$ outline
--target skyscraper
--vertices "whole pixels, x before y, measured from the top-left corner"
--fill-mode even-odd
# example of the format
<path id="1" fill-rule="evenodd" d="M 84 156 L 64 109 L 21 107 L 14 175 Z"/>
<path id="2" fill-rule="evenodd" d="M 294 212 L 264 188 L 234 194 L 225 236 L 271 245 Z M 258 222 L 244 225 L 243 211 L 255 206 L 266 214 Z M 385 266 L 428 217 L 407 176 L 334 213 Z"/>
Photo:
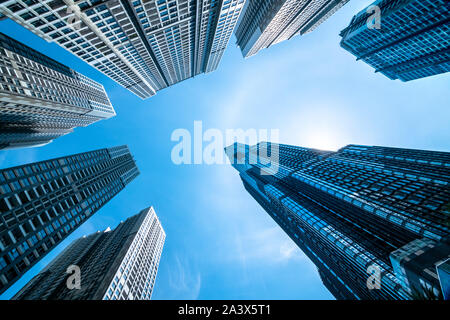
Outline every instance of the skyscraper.
<path id="1" fill-rule="evenodd" d="M 97 121 L 113 117 L 115 112 L 102 85 L 56 61 L 5 35 L 0 33 L 0 149 L 7 149 L 42 145 L 49 143 L 54 139 L 71 132 L 76 127 L 87 126 Z"/>
<path id="2" fill-rule="evenodd" d="M 286 145 L 262 143 L 254 146 L 235 144 L 225 149 L 235 169 L 239 171 L 245 188 L 315 264 L 326 288 L 338 299 L 408 299 L 427 289 L 435 296 L 440 296 L 440 286 L 436 266 L 447 260 L 450 254 L 449 226 L 450 218 L 450 153 L 382 147 L 349 145 L 336 152 L 331 152 Z"/>
<path id="3" fill-rule="evenodd" d="M 450 71 L 450 41 L 448 35 L 450 33 L 449 10 L 448 0 L 377 0 L 370 6 L 353 17 L 348 27 L 341 31 L 341 46 L 356 56 L 358 60 L 362 60 L 375 68 L 375 72 L 379 72 L 393 80 L 409 81 Z M 376 28 L 379 22 L 379 29 Z"/>
<path id="4" fill-rule="evenodd" d="M 248 4 L 244 14 L 236 30 L 237 43 L 241 50 L 244 57 L 249 57 L 259 52 L 260 50 L 289 39 L 297 35 L 302 35 L 310 32 L 327 19 L 350 0 L 248 0 Z"/>
<path id="5" fill-rule="evenodd" d="M 73 1 L 69 0 L 19 1 L 9 0 L 0 4 L 0 12 L 19 23 L 39 36 L 50 42 L 56 42 L 111 78 L 127 89 L 144 99 L 154 95 L 157 91 L 204 72 L 210 72 L 216 69 L 233 31 L 240 13 L 244 4 L 244 0 L 90 0 Z"/>
<path id="6" fill-rule="evenodd" d="M 44 299 L 85 300 L 150 300 L 154 285 L 165 238 L 165 233 L 153 208 L 150 207 L 120 223 L 113 231 L 107 230 L 76 239 L 46 267 L 18 292 L 13 299 L 30 300 Z M 73 266 L 79 267 L 79 288 L 75 287 L 77 280 L 70 278 Z M 77 275 L 73 271 L 73 276 Z"/>
<path id="7" fill-rule="evenodd" d="M 116 195 L 140 173 L 126 145 L 112 148 L 93 151 L 35 163 L 6 169 L 0 170 L 0 294 L 4 291 L 66 237 Z"/>

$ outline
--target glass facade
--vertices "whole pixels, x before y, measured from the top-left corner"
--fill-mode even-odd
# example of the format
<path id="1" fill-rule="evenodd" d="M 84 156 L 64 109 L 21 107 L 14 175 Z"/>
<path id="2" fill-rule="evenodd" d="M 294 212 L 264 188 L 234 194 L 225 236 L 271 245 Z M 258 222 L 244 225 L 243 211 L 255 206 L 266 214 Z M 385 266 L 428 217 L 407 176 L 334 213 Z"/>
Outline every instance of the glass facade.
<path id="1" fill-rule="evenodd" d="M 58 62 L 1 33 L 0 34 L 0 149 L 8 149 L 43 145 L 49 143 L 54 139 L 71 132 L 74 128 L 87 126 L 97 121 L 115 116 L 115 112 L 102 85 Z"/>
<path id="2" fill-rule="evenodd" d="M 365 9 L 353 17 L 348 27 L 341 31 L 341 46 L 356 56 L 358 60 L 362 60 L 390 79 L 395 80 L 408 81 L 443 73 L 450 71 L 450 55 L 449 51 L 450 43 L 449 35 L 450 31 L 450 23 L 448 18 L 450 14 L 450 7 L 448 1 L 444 0 L 379 0 L 371 4 L 378 6 L 381 11 L 380 29 L 373 28 L 369 30 L 372 12 Z"/>
<path id="3" fill-rule="evenodd" d="M 248 0 L 248 4 L 242 19 L 236 31 L 237 43 L 241 49 L 242 53 L 244 57 L 249 57 L 259 52 L 260 50 L 289 39 L 297 35 L 302 35 L 310 32 L 327 19 L 349 1 L 347 0 L 260 0 Z"/>
<path id="4" fill-rule="evenodd" d="M 443 262 L 437 266 L 437 270 L 439 277 L 440 280 L 442 293 L 445 300 L 450 300 L 450 259 L 447 259 L 447 260 Z"/>
<path id="5" fill-rule="evenodd" d="M 80 1 L 66 0 L 52 0 L 36 1 L 10 0 L 0 3 L 0 13 L 14 20 L 48 41 L 57 43 L 79 57 L 111 78 L 127 89 L 144 99 L 154 95 L 157 91 L 201 73 L 214 71 L 217 67 L 238 19 L 245 0 L 203 0 L 199 1 L 185 0 L 84 0 Z"/>
<path id="6" fill-rule="evenodd" d="M 252 146 L 236 144 L 225 149 L 234 167 L 238 170 L 246 189 L 316 265 L 324 284 L 337 299 L 410 299 L 414 292 L 412 285 L 421 282 L 417 289 L 430 288 L 439 294 L 439 281 L 435 266 L 450 256 L 449 236 L 450 208 L 450 153 L 382 147 L 349 145 L 336 152 L 331 152 L 292 146 L 265 143 Z M 400 252 L 412 252 L 408 248 L 422 242 L 421 251 L 415 249 L 414 254 L 421 257 L 408 264 L 411 259 Z M 367 283 L 379 274 L 376 285 Z"/>
<path id="7" fill-rule="evenodd" d="M 165 239 L 165 233 L 153 208 L 150 207 L 120 223 L 114 230 L 107 230 L 86 236 L 73 241 L 64 251 L 17 293 L 13 299 L 22 300 L 52 300 L 56 299 L 65 300 L 150 300 Z M 66 284 L 68 275 L 67 270 L 71 265 L 80 267 L 80 289 L 69 289 Z"/>
<path id="8" fill-rule="evenodd" d="M 139 171 L 126 145 L 112 148 L 93 151 L 1 170 L 0 173 L 0 294 L 4 291 L 52 249 L 122 190 L 129 183 L 138 176 Z"/>

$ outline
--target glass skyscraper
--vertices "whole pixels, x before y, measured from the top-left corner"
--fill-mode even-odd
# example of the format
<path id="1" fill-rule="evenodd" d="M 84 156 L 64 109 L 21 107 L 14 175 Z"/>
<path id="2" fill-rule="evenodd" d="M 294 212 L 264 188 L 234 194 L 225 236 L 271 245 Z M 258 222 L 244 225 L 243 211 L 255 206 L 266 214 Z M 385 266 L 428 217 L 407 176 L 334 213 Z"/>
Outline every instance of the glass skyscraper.
<path id="1" fill-rule="evenodd" d="M 450 257 L 450 229 L 450 153 L 382 147 L 349 145 L 336 152 L 325 151 L 279 144 L 261 143 L 254 146 L 235 144 L 225 149 L 235 169 L 239 171 L 245 188 L 292 239 L 317 267 L 324 284 L 337 299 L 411 299 L 427 292 L 434 297 L 442 296 L 437 267 Z"/>
<path id="2" fill-rule="evenodd" d="M 77 127 L 89 125 L 97 121 L 113 117 L 115 112 L 102 85 L 58 62 L 5 35 L 0 32 L 0 149 L 6 149 L 44 145 L 61 136 L 71 132 Z"/>
<path id="3" fill-rule="evenodd" d="M 110 0 L 54 0 L 32 1 L 10 0 L 0 3 L 0 12 L 50 42 L 54 42 L 65 48 L 105 74 L 127 89 L 144 99 L 154 95 L 157 91 L 201 73 L 214 71 L 217 67 L 238 19 L 244 4 L 244 0 Z"/>
<path id="4" fill-rule="evenodd" d="M 165 233 L 153 208 L 150 207 L 122 222 L 112 231 L 108 229 L 103 232 L 98 232 L 75 240 L 46 267 L 18 292 L 13 299 L 42 300 L 62 299 L 67 300 L 150 300 L 156 278 L 159 262 L 165 239 Z M 77 266 L 79 270 L 79 288 L 68 287 L 67 282 L 71 283 L 69 277 L 71 273 L 67 271 L 70 266 Z"/>
<path id="5" fill-rule="evenodd" d="M 259 52 L 260 50 L 289 39 L 297 35 L 302 35 L 310 32 L 327 19 L 349 1 L 347 0 L 247 0 L 248 2 L 245 12 L 236 30 L 237 43 L 241 50 L 244 57 L 249 57 Z"/>
<path id="6" fill-rule="evenodd" d="M 98 150 L 0 170 L 0 293 L 3 292 L 44 256 L 79 226 L 122 190 L 129 183 L 138 176 L 139 172 L 134 160 L 126 145 L 112 148 Z"/>
<path id="7" fill-rule="evenodd" d="M 447 0 L 378 0 L 371 5 L 380 8 L 380 29 L 375 28 L 375 11 L 366 9 L 354 16 L 348 27 L 341 31 L 341 46 L 356 56 L 358 60 L 362 60 L 390 79 L 394 80 L 409 81 L 450 71 L 450 41 L 449 37 L 450 29 L 449 17 L 450 13 L 450 7 Z"/>

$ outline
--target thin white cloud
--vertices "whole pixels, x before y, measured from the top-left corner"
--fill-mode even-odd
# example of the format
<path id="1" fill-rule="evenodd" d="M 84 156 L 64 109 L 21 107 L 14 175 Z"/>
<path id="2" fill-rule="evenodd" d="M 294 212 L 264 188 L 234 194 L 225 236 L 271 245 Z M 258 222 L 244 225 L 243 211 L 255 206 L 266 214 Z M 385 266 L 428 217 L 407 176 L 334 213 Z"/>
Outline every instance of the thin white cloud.
<path id="1" fill-rule="evenodd" d="M 171 299 L 176 299 L 197 300 L 199 296 L 201 288 L 202 279 L 201 278 L 201 274 L 192 270 L 187 259 L 183 258 L 176 254 L 175 259 L 175 263 L 170 267 L 169 274 L 169 285 L 171 289 L 170 296 L 171 294 Z"/>
<path id="2" fill-rule="evenodd" d="M 304 255 L 291 239 L 289 239 L 277 225 L 273 227 L 260 230 L 255 230 L 240 237 L 238 241 L 241 245 L 240 256 L 240 260 L 248 263 L 283 264 L 288 262 L 293 259 L 300 260 L 304 258 Z"/>

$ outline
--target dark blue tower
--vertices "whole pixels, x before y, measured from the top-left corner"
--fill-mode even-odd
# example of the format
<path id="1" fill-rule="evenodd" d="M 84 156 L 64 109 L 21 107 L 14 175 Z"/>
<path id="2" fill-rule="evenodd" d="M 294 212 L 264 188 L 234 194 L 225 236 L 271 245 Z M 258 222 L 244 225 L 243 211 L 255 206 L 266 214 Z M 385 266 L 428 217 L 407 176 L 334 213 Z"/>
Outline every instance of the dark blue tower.
<path id="1" fill-rule="evenodd" d="M 34 265 L 90 217 L 114 197 L 139 175 L 139 171 L 133 158 L 127 146 L 117 147 L 92 151 L 0 170 L 0 293 L 2 293 Z"/>
<path id="2" fill-rule="evenodd" d="M 450 153 L 380 147 L 349 145 L 336 152 L 331 152 L 286 145 L 262 143 L 254 146 L 235 144 L 225 149 L 233 165 L 238 171 L 246 189 L 316 265 L 324 284 L 337 299 L 391 299 L 436 298 L 441 297 L 441 288 L 436 267 L 450 257 L 449 233 L 450 219 Z"/>
<path id="3" fill-rule="evenodd" d="M 362 60 L 372 66 L 375 70 L 394 80 L 408 81 L 444 73 L 450 71 L 450 3 L 445 0 L 377 0 L 370 6 L 353 17 L 348 27 L 341 31 L 341 46 L 356 56 L 358 60 Z M 379 20 L 379 30 L 371 23 Z M 376 17 L 379 11 L 379 19 Z"/>

